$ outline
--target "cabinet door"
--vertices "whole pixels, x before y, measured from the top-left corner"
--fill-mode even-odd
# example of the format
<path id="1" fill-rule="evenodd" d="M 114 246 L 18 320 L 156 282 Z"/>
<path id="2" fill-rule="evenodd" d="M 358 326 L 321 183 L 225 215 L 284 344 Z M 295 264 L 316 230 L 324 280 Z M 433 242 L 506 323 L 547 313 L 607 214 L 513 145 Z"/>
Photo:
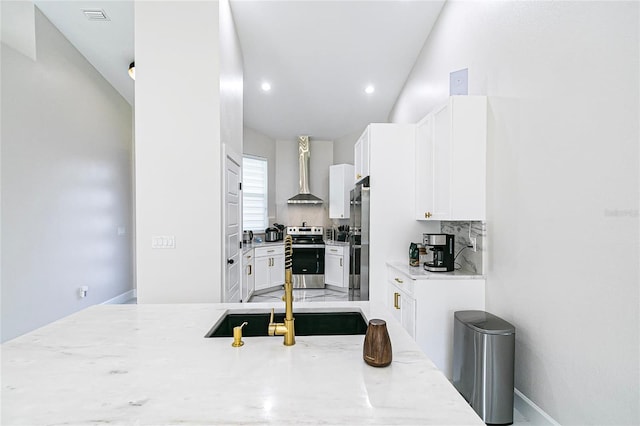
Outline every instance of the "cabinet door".
<path id="1" fill-rule="evenodd" d="M 369 129 L 368 126 L 354 146 L 354 160 L 355 182 L 357 183 L 369 175 L 369 156 L 370 146 Z"/>
<path id="2" fill-rule="evenodd" d="M 354 181 L 355 183 L 359 182 L 362 178 L 362 139 L 359 139 L 354 146 Z"/>
<path id="3" fill-rule="evenodd" d="M 325 284 L 327 284 L 342 287 L 344 283 L 342 281 L 342 264 L 343 262 L 341 254 L 333 253 L 334 251 L 338 253 L 338 248 L 331 248 L 327 247 L 325 250 Z"/>
<path id="4" fill-rule="evenodd" d="M 400 297 L 400 302 L 401 322 L 403 326 L 410 336 L 415 339 L 416 333 L 415 326 L 416 328 L 416 300 L 403 293 L 402 293 Z"/>
<path id="5" fill-rule="evenodd" d="M 387 302 L 387 306 L 389 310 L 392 314 L 395 319 L 401 322 L 401 313 L 400 296 L 400 292 L 398 288 L 392 283 L 387 283 L 387 296 L 386 298 Z"/>
<path id="6" fill-rule="evenodd" d="M 368 127 L 364 134 L 362 144 L 362 178 L 366 177 L 370 175 L 370 160 L 369 162 L 370 154 L 370 131 Z"/>
<path id="7" fill-rule="evenodd" d="M 432 150 L 431 150 L 433 161 L 432 178 L 433 182 L 432 211 L 432 219 L 440 220 L 449 219 L 451 214 L 450 208 L 451 180 L 451 130 L 450 109 L 447 105 L 434 113 Z"/>
<path id="8" fill-rule="evenodd" d="M 433 157 L 433 127 L 434 115 L 430 114 L 416 124 L 415 157 L 415 218 L 418 220 L 432 220 L 433 213 L 434 181 L 433 176 L 434 172 Z"/>
<path id="9" fill-rule="evenodd" d="M 354 166 L 348 164 L 330 165 L 329 176 L 330 185 L 329 198 L 329 217 L 336 219 L 346 219 L 350 218 L 350 192 L 353 187 Z"/>
<path id="10" fill-rule="evenodd" d="M 277 255 L 272 257 L 271 256 L 270 279 L 270 286 L 282 285 L 285 281 L 285 255 Z"/>
<path id="11" fill-rule="evenodd" d="M 271 257 L 265 256 L 267 257 L 255 257 L 255 290 L 259 290 L 267 288 L 270 286 L 270 273 Z"/>
<path id="12" fill-rule="evenodd" d="M 451 220 L 486 220 L 486 148 L 487 126 L 487 106 L 486 97 L 478 96 L 460 96 L 451 98 L 451 159 L 451 216 Z"/>
<path id="13" fill-rule="evenodd" d="M 247 292 L 246 299 L 243 299 L 243 301 L 248 302 L 255 290 L 255 261 L 252 255 L 248 260 L 246 267 L 246 273 L 245 277 L 247 281 L 247 286 L 246 284 Z"/>

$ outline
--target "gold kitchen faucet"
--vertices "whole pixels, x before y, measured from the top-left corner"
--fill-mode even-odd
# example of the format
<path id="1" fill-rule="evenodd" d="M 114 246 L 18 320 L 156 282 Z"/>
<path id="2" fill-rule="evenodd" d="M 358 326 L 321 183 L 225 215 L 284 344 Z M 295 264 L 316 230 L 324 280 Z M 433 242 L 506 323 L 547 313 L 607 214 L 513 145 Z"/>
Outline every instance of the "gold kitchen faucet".
<path id="1" fill-rule="evenodd" d="M 295 336 L 293 312 L 293 300 L 292 265 L 292 239 L 290 235 L 285 236 L 285 280 L 284 289 L 285 293 L 282 298 L 285 303 L 285 316 L 284 323 L 274 323 L 274 310 L 272 307 L 270 321 L 268 327 L 268 333 L 270 336 L 277 335 L 284 335 L 284 345 L 291 346 L 295 344 Z"/>

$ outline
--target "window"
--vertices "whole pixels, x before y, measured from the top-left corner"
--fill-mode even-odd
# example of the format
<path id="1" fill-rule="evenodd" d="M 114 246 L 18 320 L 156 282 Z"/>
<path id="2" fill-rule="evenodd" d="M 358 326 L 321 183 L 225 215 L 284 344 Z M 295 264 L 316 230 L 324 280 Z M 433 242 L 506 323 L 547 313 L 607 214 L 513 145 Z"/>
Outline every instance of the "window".
<path id="1" fill-rule="evenodd" d="M 267 186 L 268 188 L 267 160 L 263 158 L 245 156 L 243 159 L 242 185 L 243 193 L 243 230 L 251 230 L 255 232 L 263 232 L 268 226 L 268 207 Z"/>

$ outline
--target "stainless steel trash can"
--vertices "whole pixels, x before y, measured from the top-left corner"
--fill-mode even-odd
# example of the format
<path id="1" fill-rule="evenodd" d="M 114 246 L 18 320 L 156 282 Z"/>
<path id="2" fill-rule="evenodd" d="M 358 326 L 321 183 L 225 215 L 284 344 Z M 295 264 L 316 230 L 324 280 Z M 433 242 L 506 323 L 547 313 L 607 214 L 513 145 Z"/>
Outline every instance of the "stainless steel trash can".
<path id="1" fill-rule="evenodd" d="M 456 311 L 454 315 L 454 339 L 453 384 L 486 424 L 513 424 L 514 373 L 515 327 L 499 317 L 483 311 Z"/>

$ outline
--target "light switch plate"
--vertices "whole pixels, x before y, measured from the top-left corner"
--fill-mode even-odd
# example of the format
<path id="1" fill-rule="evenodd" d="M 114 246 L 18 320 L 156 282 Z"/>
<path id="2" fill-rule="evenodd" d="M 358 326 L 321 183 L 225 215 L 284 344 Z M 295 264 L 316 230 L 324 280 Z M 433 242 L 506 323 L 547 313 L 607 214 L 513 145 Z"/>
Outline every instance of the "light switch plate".
<path id="1" fill-rule="evenodd" d="M 163 236 L 152 236 L 152 249 L 175 249 L 175 236 L 171 235 L 167 235 Z"/>
<path id="2" fill-rule="evenodd" d="M 466 68 L 461 70 L 452 72 L 450 74 L 450 96 L 459 95 L 468 95 L 468 69 Z"/>

